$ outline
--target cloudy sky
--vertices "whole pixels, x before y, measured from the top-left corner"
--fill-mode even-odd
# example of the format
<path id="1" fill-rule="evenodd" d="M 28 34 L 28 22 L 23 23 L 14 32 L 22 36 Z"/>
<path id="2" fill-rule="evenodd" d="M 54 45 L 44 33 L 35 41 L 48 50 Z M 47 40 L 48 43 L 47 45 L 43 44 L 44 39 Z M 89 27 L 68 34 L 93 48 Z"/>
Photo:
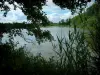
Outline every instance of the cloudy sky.
<path id="1" fill-rule="evenodd" d="M 46 13 L 49 20 L 56 23 L 60 21 L 62 19 L 66 19 L 72 17 L 71 12 L 67 9 L 63 10 L 52 2 L 52 0 L 47 0 L 47 5 L 45 6 L 43 6 L 43 11 Z M 7 17 L 3 17 L 3 12 L 0 12 L 0 22 L 20 22 L 27 21 L 26 18 L 26 17 L 22 12 L 21 10 L 17 8 L 17 10 L 13 10 L 13 6 L 11 5 L 9 5 L 11 9 L 12 10 L 8 12 Z M 92 2 L 87 5 L 90 6 L 94 3 Z"/>

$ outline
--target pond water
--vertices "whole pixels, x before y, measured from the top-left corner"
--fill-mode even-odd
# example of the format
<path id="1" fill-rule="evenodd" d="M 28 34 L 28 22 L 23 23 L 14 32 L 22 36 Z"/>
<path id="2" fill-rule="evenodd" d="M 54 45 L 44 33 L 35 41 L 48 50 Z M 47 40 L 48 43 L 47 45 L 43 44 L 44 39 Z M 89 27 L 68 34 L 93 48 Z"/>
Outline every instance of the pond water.
<path id="1" fill-rule="evenodd" d="M 58 44 L 57 41 L 57 35 L 59 38 L 63 37 L 67 39 L 68 39 L 68 36 L 69 30 L 74 30 L 72 28 L 64 27 L 48 27 L 44 28 L 40 28 L 43 30 L 49 30 L 53 37 L 54 37 L 54 41 L 51 42 L 47 41 L 44 42 L 39 45 L 36 40 L 35 37 L 36 36 L 28 36 L 25 31 L 23 31 L 25 38 L 29 39 L 33 41 L 33 43 L 28 43 L 23 40 L 24 39 L 18 36 L 15 38 L 14 39 L 15 42 L 19 41 L 19 45 L 17 46 L 22 46 L 26 44 L 26 46 L 27 50 L 28 50 L 35 55 L 39 53 L 40 53 L 45 57 L 53 56 L 55 53 L 54 54 L 52 43 L 56 45 Z M 5 39 L 7 40 L 7 36 L 5 34 L 6 37 L 2 39 Z M 2 41 L 4 42 L 6 40 Z"/>

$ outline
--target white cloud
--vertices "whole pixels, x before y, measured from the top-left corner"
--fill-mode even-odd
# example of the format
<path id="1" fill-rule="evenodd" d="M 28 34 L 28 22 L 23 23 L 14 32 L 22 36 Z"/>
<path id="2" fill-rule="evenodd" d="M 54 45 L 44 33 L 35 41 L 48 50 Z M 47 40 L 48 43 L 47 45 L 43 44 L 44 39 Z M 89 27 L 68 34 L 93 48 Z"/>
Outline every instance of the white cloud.
<path id="1" fill-rule="evenodd" d="M 66 19 L 71 18 L 77 15 L 77 13 L 73 15 L 71 14 L 71 10 L 70 12 L 67 8 L 64 10 L 63 10 L 58 6 L 53 3 L 52 0 L 48 0 L 47 3 L 47 5 L 45 6 L 43 6 L 43 10 L 47 15 L 48 19 L 53 22 L 58 22 L 62 19 Z M 90 7 L 94 2 L 95 1 L 91 1 L 91 2 L 87 4 L 87 7 Z"/>
<path id="2" fill-rule="evenodd" d="M 3 15 L 4 12 L 1 12 L 0 10 L 0 22 L 5 22 L 3 23 L 12 22 L 20 22 L 27 21 L 26 18 L 26 17 L 22 11 L 23 10 L 21 10 L 18 8 L 17 7 L 15 11 L 14 8 L 14 7 L 11 3 L 11 6 L 8 2 L 4 2 L 6 3 L 4 4 L 9 6 L 10 10 L 7 14 L 7 16 L 5 18 Z M 16 3 L 15 4 L 18 6 Z"/>
<path id="3" fill-rule="evenodd" d="M 63 19 L 67 19 L 72 17 L 71 12 L 67 12 L 69 13 L 64 13 L 63 16 L 62 14 L 60 18 Z"/>
<path id="4" fill-rule="evenodd" d="M 52 0 L 47 0 L 47 2 L 46 6 L 43 6 L 43 10 L 47 15 L 48 19 L 53 22 L 58 22 L 62 19 L 70 18 L 68 17 L 71 15 L 69 10 L 65 9 L 67 10 L 63 10 L 58 6 L 53 3 Z M 0 22 L 21 22 L 26 21 L 26 17 L 22 12 L 21 10 L 17 8 L 17 10 L 13 10 L 14 9 L 13 5 L 9 5 L 7 2 L 5 3 L 7 6 L 8 4 L 11 9 L 11 11 L 8 12 L 7 17 L 3 17 L 2 15 L 4 14 L 0 14 Z"/>
<path id="5" fill-rule="evenodd" d="M 71 15 L 71 12 L 68 12 L 63 14 L 53 13 L 46 16 L 48 17 L 50 21 L 57 23 L 58 22 L 62 19 L 66 19 L 65 20 L 69 18 L 72 18 L 73 15 Z"/>
<path id="6" fill-rule="evenodd" d="M 46 16 L 48 17 L 50 21 L 55 22 L 59 22 L 61 20 L 60 15 L 56 13 L 53 13 Z"/>
<path id="7" fill-rule="evenodd" d="M 6 17 L 3 16 L 3 13 L 0 14 L 0 22 L 5 22 L 3 23 L 12 22 L 21 22 L 26 21 L 26 17 L 22 12 L 21 10 L 17 8 L 17 10 L 13 10 L 11 9 L 8 13 Z"/>
<path id="8" fill-rule="evenodd" d="M 56 23 L 60 21 L 62 19 L 70 18 L 68 17 L 71 16 L 71 13 L 68 9 L 64 10 L 63 10 L 58 6 L 53 3 L 52 0 L 48 0 L 47 3 L 47 5 L 45 6 L 43 6 L 43 10 L 47 15 L 48 19 L 53 22 L 57 22 Z M 69 15 L 69 13 L 70 13 L 70 14 Z"/>
<path id="9" fill-rule="evenodd" d="M 58 6 L 53 3 L 52 0 L 47 0 L 47 2 L 45 6 L 43 6 L 43 10 L 47 15 L 48 19 L 53 22 L 58 22 L 62 19 L 66 19 L 71 18 L 77 14 L 73 15 L 71 15 L 71 12 L 67 9 L 63 10 Z M 7 6 L 8 4 L 11 9 L 11 10 L 12 11 L 8 12 L 7 17 L 3 17 L 3 15 L 2 17 L 3 13 L 0 13 L 0 22 L 20 22 L 27 21 L 26 18 L 26 17 L 22 12 L 21 10 L 17 8 L 17 10 L 12 10 L 14 9 L 13 5 L 10 5 L 7 3 L 6 2 Z M 94 2 L 93 1 L 89 3 L 88 2 L 88 7 L 92 5 Z"/>

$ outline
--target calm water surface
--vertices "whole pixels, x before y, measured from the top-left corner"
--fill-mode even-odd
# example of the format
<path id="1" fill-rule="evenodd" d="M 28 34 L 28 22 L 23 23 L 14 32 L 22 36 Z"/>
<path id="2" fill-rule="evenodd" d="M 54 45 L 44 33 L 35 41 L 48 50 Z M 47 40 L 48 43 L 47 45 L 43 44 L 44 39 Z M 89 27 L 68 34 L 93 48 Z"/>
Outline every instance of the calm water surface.
<path id="1" fill-rule="evenodd" d="M 22 46 L 26 44 L 26 48 L 32 53 L 35 55 L 39 53 L 41 53 L 44 57 L 48 57 L 56 54 L 54 53 L 53 48 L 52 43 L 54 44 L 58 45 L 56 44 L 58 44 L 57 41 L 57 35 L 59 38 L 63 37 L 67 39 L 68 39 L 68 36 L 69 30 L 73 30 L 73 29 L 65 27 L 48 27 L 46 28 L 40 28 L 43 30 L 49 30 L 54 38 L 55 41 L 54 42 L 53 40 L 51 44 L 51 42 L 47 41 L 46 42 L 39 44 L 41 45 L 38 44 L 34 36 L 27 36 L 26 32 L 25 34 L 26 31 L 23 31 L 25 38 L 29 39 L 29 40 L 33 41 L 33 43 L 29 43 L 25 42 L 22 38 L 18 36 L 15 38 L 14 39 L 15 42 L 19 41 L 19 45 L 17 46 Z M 7 40 L 7 37 L 4 37 L 6 38 L 2 38 L 5 39 Z"/>

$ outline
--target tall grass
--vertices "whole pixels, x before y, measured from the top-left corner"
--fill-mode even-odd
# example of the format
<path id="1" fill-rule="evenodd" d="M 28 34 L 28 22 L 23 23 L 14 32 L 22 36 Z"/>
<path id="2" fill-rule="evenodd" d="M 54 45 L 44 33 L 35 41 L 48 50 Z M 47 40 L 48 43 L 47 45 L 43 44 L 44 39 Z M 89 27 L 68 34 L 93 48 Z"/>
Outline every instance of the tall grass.
<path id="1" fill-rule="evenodd" d="M 8 74 L 11 75 L 16 75 L 20 74 L 25 75 L 56 75 L 57 71 L 56 70 L 55 64 L 53 60 L 53 58 L 50 58 L 48 61 L 41 56 L 40 54 L 36 56 L 32 55 L 24 50 L 24 48 L 15 49 L 15 48 L 8 44 L 3 44 L 1 45 L 0 46 L 0 75 Z"/>
<path id="2" fill-rule="evenodd" d="M 92 69 L 94 69 L 92 65 L 93 65 L 91 57 L 91 53 L 89 48 L 87 42 L 85 41 L 84 32 L 80 32 L 79 30 L 75 29 L 74 32 L 69 31 L 69 39 L 61 38 L 57 37 L 58 39 L 58 48 L 53 50 L 57 53 L 57 57 L 59 58 L 55 59 L 54 57 L 50 57 L 49 60 L 47 60 L 40 54 L 36 56 L 32 55 L 26 51 L 23 47 L 18 49 L 14 48 L 14 46 L 10 44 L 4 44 L 0 45 L 0 74 L 3 75 L 6 73 L 12 75 L 24 74 L 25 75 L 93 75 L 95 74 L 91 74 L 95 71 Z"/>
<path id="3" fill-rule="evenodd" d="M 58 48 L 59 47 L 56 51 L 56 49 L 53 50 L 57 53 L 58 57 L 59 61 L 58 61 L 60 65 L 60 68 L 64 69 L 63 72 L 64 70 L 64 75 L 67 75 L 65 74 L 70 75 L 91 75 L 92 73 L 93 66 L 92 59 L 91 55 L 92 53 L 88 45 L 88 44 L 85 39 L 84 32 L 83 30 L 83 32 L 79 30 L 78 31 L 75 27 L 74 31 L 76 32 L 73 32 L 69 31 L 69 37 L 68 41 L 66 38 L 59 38 L 58 36 L 58 46 L 59 44 Z"/>
<path id="4" fill-rule="evenodd" d="M 94 27 L 94 31 L 90 30 L 89 29 L 90 33 L 90 37 L 92 42 L 90 43 L 91 47 L 91 48 L 95 54 L 95 56 L 93 56 L 94 63 L 96 67 L 97 71 L 97 75 L 100 75 L 100 15 L 99 17 L 100 14 L 95 14 L 96 19 L 94 25 L 93 23 Z M 99 9 L 100 5 L 100 4 L 97 4 L 96 10 L 100 12 L 100 7 Z"/>
<path id="5" fill-rule="evenodd" d="M 26 48 L 20 47 L 22 48 L 16 49 L 13 44 L 14 43 L 10 44 L 0 44 L 0 75 L 8 74 L 11 75 L 19 75 L 17 74 L 24 75 L 99 75 L 100 69 L 100 45 L 100 37 L 99 33 L 100 29 L 100 21 L 99 23 L 100 18 L 97 18 L 97 22 L 95 26 L 96 26 L 95 31 L 96 29 L 95 33 L 91 31 L 91 36 L 92 44 L 90 48 L 90 44 L 87 40 L 85 35 L 85 31 L 84 30 L 82 31 L 77 29 L 75 25 L 74 27 L 74 31 L 69 31 L 69 37 L 68 39 L 61 37 L 62 38 L 57 37 L 58 41 L 58 45 L 59 46 L 55 47 L 57 45 L 53 45 L 55 53 L 57 54 L 57 56 L 51 57 L 47 60 L 40 54 L 36 56 L 32 55 L 24 49 Z M 93 54 L 96 54 L 96 56 L 93 56 Z"/>
<path id="6" fill-rule="evenodd" d="M 93 64 L 92 56 L 93 52 L 92 54 L 91 48 L 89 48 L 89 45 L 85 38 L 84 31 L 77 30 L 75 26 L 74 31 L 69 31 L 69 37 L 68 39 L 64 38 L 61 38 L 57 37 L 58 41 L 58 48 L 55 48 L 54 50 L 57 54 L 57 56 L 51 57 L 47 60 L 40 54 L 36 56 L 32 55 L 28 52 L 22 47 L 18 49 L 15 48 L 12 41 L 12 44 L 1 44 L 0 47 L 0 75 L 3 75 L 7 73 L 7 74 L 12 75 L 16 75 L 20 74 L 25 75 L 95 75 L 97 71 L 95 67 L 96 67 L 94 63 Z"/>

